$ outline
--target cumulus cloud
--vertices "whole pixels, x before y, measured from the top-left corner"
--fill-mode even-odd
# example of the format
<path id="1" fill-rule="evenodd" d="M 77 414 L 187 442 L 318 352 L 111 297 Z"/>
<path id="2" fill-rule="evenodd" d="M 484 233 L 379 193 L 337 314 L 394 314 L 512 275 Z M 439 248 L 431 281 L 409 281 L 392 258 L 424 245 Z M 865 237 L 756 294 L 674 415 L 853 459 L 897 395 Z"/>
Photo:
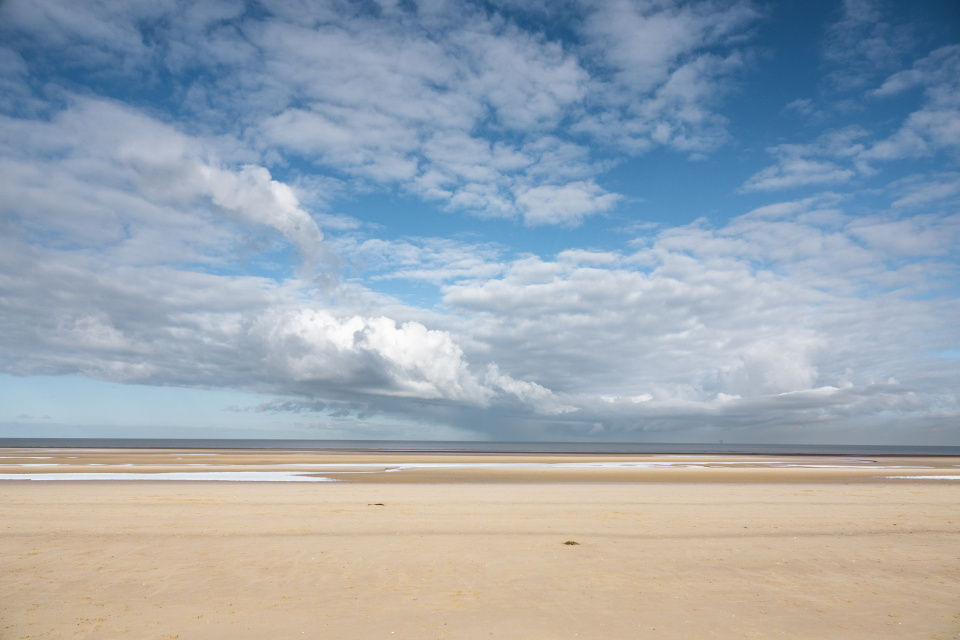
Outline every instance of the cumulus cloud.
<path id="1" fill-rule="evenodd" d="M 533 259 L 516 261 L 498 278 L 446 286 L 444 300 L 449 307 L 475 318 L 474 334 L 490 344 L 500 363 L 522 378 L 533 378 L 599 419 L 610 400 L 596 406 L 591 399 L 613 398 L 621 426 L 631 411 L 638 423 L 670 406 L 677 412 L 706 410 L 719 400 L 750 399 L 809 392 L 809 406 L 814 407 L 817 389 L 848 384 L 851 370 L 858 386 L 878 383 L 906 365 L 892 363 L 922 350 L 923 336 L 942 335 L 945 307 L 934 313 L 927 306 L 954 305 L 949 300 L 921 301 L 890 292 L 889 286 L 899 278 L 912 289 L 936 287 L 945 267 L 934 258 L 944 245 L 931 243 L 938 233 L 950 244 L 954 225 L 951 217 L 893 220 L 849 218 L 823 207 L 824 201 L 785 203 L 774 217 L 771 210 L 744 216 L 719 229 L 701 225 L 663 231 L 649 247 L 605 266 Z M 927 275 L 907 264 L 890 268 L 889 258 L 910 247 L 912 256 L 931 256 Z M 926 365 L 916 361 L 906 367 L 919 372 Z"/>
<path id="2" fill-rule="evenodd" d="M 2 325 L 9 339 L 2 344 L 4 371 L 21 375 L 78 373 L 111 380 L 149 384 L 237 386 L 244 388 L 306 396 L 355 398 L 397 397 L 486 408 L 505 396 L 535 412 L 553 413 L 563 408 L 547 388 L 500 373 L 495 363 L 483 373 L 472 372 L 462 350 L 447 331 L 431 329 L 416 321 L 399 322 L 384 316 L 339 315 L 302 298 L 303 292 L 295 281 L 278 287 L 263 279 L 192 274 L 164 267 L 142 268 L 137 274 L 139 286 L 131 288 L 125 268 L 110 268 L 99 259 L 87 258 L 84 270 L 76 270 L 77 259 L 57 252 L 24 253 L 7 252 L 0 291 L 19 300 L 16 310 L 4 315 Z M 48 311 L 43 299 L 29 293 L 39 288 L 60 301 L 54 314 Z"/>
<path id="3" fill-rule="evenodd" d="M 360 391 L 429 399 L 446 399 L 486 406 L 490 394 L 467 369 L 462 350 L 445 332 L 428 329 L 418 322 L 408 322 L 399 326 L 390 318 L 335 317 L 326 310 L 303 310 L 290 314 L 269 313 L 256 321 L 251 333 L 263 343 L 261 347 L 267 361 L 282 378 L 302 384 L 315 384 L 335 387 L 341 385 Z"/>

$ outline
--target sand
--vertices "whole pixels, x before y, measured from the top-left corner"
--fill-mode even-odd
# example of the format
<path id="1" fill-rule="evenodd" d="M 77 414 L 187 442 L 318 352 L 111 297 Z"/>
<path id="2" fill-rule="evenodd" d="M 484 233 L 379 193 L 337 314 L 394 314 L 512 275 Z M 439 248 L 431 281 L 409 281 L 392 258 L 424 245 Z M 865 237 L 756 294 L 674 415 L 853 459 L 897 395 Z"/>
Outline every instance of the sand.
<path id="1" fill-rule="evenodd" d="M 960 459 L 789 459 L 808 466 L 781 466 L 786 459 L 676 456 L 595 456 L 593 462 L 653 461 L 697 464 L 665 467 L 424 467 L 377 473 L 341 473 L 339 482 L 76 482 L 0 481 L 0 639 L 45 638 L 409 638 L 957 638 L 960 625 L 960 481 L 888 478 L 892 475 L 960 476 Z M 97 468 L 133 472 L 196 469 L 272 470 L 330 463 L 349 471 L 394 468 L 405 463 L 586 461 L 578 456 L 399 456 L 248 452 L 184 457 L 183 452 L 21 452 L 1 460 L 3 473 L 79 472 Z M 64 466 L 17 467 L 26 463 Z"/>

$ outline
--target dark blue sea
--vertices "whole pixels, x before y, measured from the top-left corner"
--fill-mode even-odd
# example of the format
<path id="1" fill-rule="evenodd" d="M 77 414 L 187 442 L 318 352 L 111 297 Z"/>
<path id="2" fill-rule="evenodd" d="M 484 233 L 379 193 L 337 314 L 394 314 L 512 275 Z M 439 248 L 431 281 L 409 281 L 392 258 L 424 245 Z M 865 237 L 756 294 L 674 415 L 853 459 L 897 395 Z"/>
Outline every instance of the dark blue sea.
<path id="1" fill-rule="evenodd" d="M 189 449 L 257 449 L 318 451 L 420 453 L 551 453 L 574 454 L 737 454 L 782 455 L 960 456 L 960 446 L 845 445 L 778 444 L 696 443 L 606 443 L 560 442 L 426 441 L 362 440 L 206 439 L 60 438 L 0 438 L 0 447 Z"/>

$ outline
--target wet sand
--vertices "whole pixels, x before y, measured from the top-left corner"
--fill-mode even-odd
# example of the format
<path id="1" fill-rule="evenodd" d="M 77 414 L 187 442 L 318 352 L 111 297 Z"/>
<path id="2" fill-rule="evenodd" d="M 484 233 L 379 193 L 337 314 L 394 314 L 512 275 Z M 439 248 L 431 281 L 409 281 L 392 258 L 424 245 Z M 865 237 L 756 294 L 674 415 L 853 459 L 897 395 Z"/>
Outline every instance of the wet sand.
<path id="1" fill-rule="evenodd" d="M 956 638 L 960 629 L 960 481 L 912 479 L 897 476 L 960 476 L 960 459 L 794 458 L 711 456 L 477 456 L 317 454 L 297 452 L 74 451 L 0 450 L 0 473 L 133 472 L 289 470 L 340 479 L 336 482 L 0 481 L 0 638 L 675 638 Z M 568 463 L 670 463 L 666 466 L 563 467 Z M 481 462 L 513 466 L 449 466 Z"/>

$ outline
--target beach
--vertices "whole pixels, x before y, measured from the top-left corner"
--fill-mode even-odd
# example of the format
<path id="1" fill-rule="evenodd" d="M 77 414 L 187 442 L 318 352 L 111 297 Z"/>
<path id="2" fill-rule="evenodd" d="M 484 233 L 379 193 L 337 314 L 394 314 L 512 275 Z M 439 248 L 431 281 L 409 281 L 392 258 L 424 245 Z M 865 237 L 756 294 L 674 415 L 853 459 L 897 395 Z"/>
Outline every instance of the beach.
<path id="1" fill-rule="evenodd" d="M 848 457 L 483 455 L 245 451 L 0 449 L 0 638 L 690 638 L 956 638 L 960 626 L 960 458 L 854 458 Z M 207 482 L 199 475 L 252 473 Z"/>

